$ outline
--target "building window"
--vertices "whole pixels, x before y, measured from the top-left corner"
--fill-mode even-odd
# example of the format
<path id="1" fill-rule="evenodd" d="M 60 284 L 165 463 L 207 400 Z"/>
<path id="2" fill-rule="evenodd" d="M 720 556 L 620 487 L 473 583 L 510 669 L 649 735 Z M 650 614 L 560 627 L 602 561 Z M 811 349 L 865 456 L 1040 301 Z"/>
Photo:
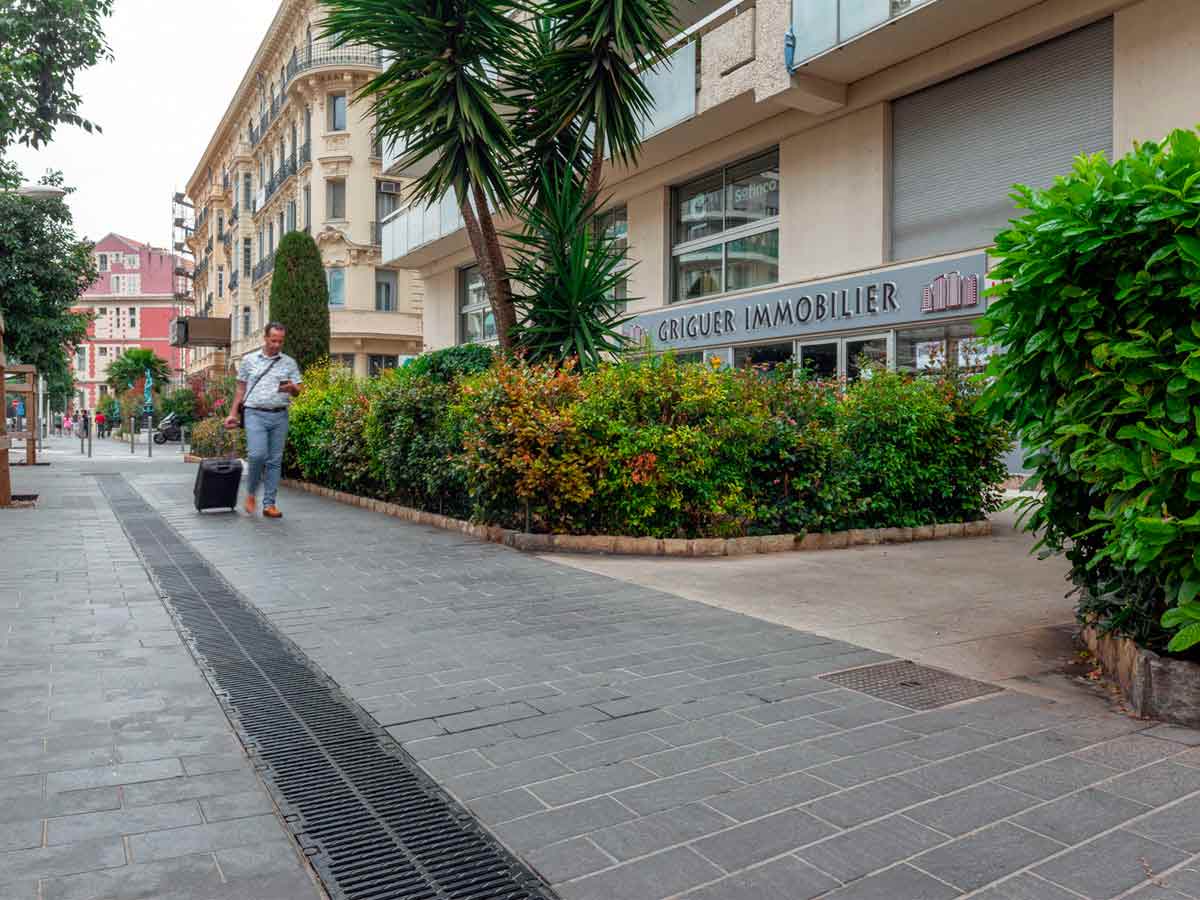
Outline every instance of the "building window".
<path id="1" fill-rule="evenodd" d="M 124 264 L 126 268 L 135 270 L 139 268 L 140 262 L 139 254 L 134 253 L 129 254 L 125 254 L 124 260 Z"/>
<path id="2" fill-rule="evenodd" d="M 129 307 L 129 322 L 131 326 L 135 325 L 136 323 L 137 310 L 136 307 Z"/>
<path id="3" fill-rule="evenodd" d="M 496 324 L 483 279 L 478 266 L 471 266 L 459 272 L 460 343 L 483 342 L 495 340 L 497 336 Z"/>
<path id="4" fill-rule="evenodd" d="M 243 205 L 248 211 L 251 207 L 252 201 L 252 177 L 250 173 L 245 173 L 243 177 Z"/>
<path id="5" fill-rule="evenodd" d="M 115 295 L 123 293 L 123 276 L 119 275 L 111 275 L 110 280 L 110 293 Z"/>
<path id="6" fill-rule="evenodd" d="M 217 271 L 217 297 L 223 297 L 224 291 L 224 275 L 223 266 L 218 266 Z"/>
<path id="7" fill-rule="evenodd" d="M 98 355 L 102 357 L 107 357 L 108 353 L 108 348 L 103 346 L 98 348 Z"/>
<path id="8" fill-rule="evenodd" d="M 99 393 L 101 397 L 107 397 L 109 392 L 108 385 L 104 384 L 99 384 Z"/>
<path id="9" fill-rule="evenodd" d="M 311 143 L 311 108 L 306 105 L 304 112 L 304 139 L 306 144 Z"/>
<path id="10" fill-rule="evenodd" d="M 251 334 L 252 325 L 251 320 L 251 307 L 245 305 L 242 309 L 241 319 L 242 323 L 242 332 L 243 336 L 247 336 Z"/>
<path id="11" fill-rule="evenodd" d="M 328 179 L 327 184 L 327 199 L 326 220 L 346 220 L 346 183 L 344 179 Z"/>
<path id="12" fill-rule="evenodd" d="M 327 277 L 329 300 L 329 306 L 342 307 L 345 305 L 345 268 L 331 268 L 327 270 Z"/>
<path id="13" fill-rule="evenodd" d="M 347 95 L 343 93 L 328 94 L 327 102 L 328 118 L 327 125 L 329 131 L 345 131 L 347 127 Z"/>
<path id="14" fill-rule="evenodd" d="M 344 366 L 352 372 L 355 370 L 356 361 L 355 353 L 335 353 L 330 355 L 330 360 L 332 364 Z"/>
<path id="15" fill-rule="evenodd" d="M 218 211 L 217 220 L 217 235 L 219 236 L 223 235 L 225 230 L 224 211 Z"/>
<path id="16" fill-rule="evenodd" d="M 248 237 L 243 239 L 242 256 L 242 276 L 250 276 L 252 269 L 252 239 Z"/>
<path id="17" fill-rule="evenodd" d="M 672 302 L 688 300 L 734 290 L 741 290 L 777 282 L 779 278 L 779 179 L 778 149 L 761 156 L 723 168 L 674 189 L 672 193 L 673 223 Z"/>
<path id="18" fill-rule="evenodd" d="M 397 368 L 399 364 L 399 359 L 397 355 L 386 355 L 370 354 L 368 357 L 368 376 L 375 377 L 381 374 L 386 370 Z"/>
<path id="19" fill-rule="evenodd" d="M 306 184 L 303 190 L 304 218 L 305 227 L 308 228 L 311 226 L 311 187 Z"/>
<path id="20" fill-rule="evenodd" d="M 396 294 L 397 278 L 395 272 L 381 269 L 375 269 L 375 310 L 383 312 L 392 312 L 396 310 Z"/>
<path id="21" fill-rule="evenodd" d="M 595 218 L 594 227 L 597 238 L 611 242 L 614 249 L 624 253 L 627 249 L 628 222 L 627 207 L 621 206 L 598 214 Z M 623 311 L 626 307 L 627 295 L 627 279 L 623 278 L 610 293 L 610 298 L 617 309 Z M 628 261 L 619 268 L 628 268 Z"/>
<path id="22" fill-rule="evenodd" d="M 105 253 L 98 253 L 98 270 L 103 273 L 109 271 L 109 254 Z"/>
<path id="23" fill-rule="evenodd" d="M 982 339 L 976 336 L 974 323 L 956 323 L 948 325 L 925 326 L 897 330 L 895 338 L 896 367 L 902 371 L 917 372 L 927 372 L 953 367 L 970 372 L 980 372 L 985 368 L 994 350 Z"/>
<path id="24" fill-rule="evenodd" d="M 268 222 L 267 229 L 267 254 L 268 256 L 274 253 L 274 222 Z"/>
<path id="25" fill-rule="evenodd" d="M 98 316 L 107 316 L 107 307 L 98 307 Z"/>
<path id="26" fill-rule="evenodd" d="M 86 371 L 86 346 L 81 345 L 76 348 L 76 370 L 82 373 Z"/>
<path id="27" fill-rule="evenodd" d="M 289 200 L 287 206 L 287 231 L 290 232 L 297 230 L 297 205 L 295 200 Z"/>

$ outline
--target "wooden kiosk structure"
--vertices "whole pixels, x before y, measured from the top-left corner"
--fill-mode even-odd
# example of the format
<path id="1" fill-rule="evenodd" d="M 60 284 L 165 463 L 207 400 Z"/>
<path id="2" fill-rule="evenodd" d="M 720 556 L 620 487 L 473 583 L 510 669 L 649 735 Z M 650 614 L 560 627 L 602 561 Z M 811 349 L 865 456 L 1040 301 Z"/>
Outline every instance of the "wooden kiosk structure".
<path id="1" fill-rule="evenodd" d="M 24 439 L 26 451 L 26 465 L 37 465 L 37 440 L 39 433 L 39 412 L 36 391 L 37 375 L 36 368 L 31 365 L 8 365 L 3 370 L 6 376 L 3 386 L 5 412 L 7 416 L 9 394 L 17 394 L 21 399 L 26 411 L 25 420 L 26 430 L 7 432 L 8 439 Z M 15 380 L 9 380 L 12 375 L 23 376 Z"/>

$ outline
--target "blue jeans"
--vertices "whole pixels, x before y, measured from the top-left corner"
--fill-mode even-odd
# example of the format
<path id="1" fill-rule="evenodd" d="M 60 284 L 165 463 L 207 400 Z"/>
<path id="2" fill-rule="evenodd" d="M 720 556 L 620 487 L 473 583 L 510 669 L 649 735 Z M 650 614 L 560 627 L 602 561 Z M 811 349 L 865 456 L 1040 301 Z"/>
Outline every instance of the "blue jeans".
<path id="1" fill-rule="evenodd" d="M 264 411 L 247 407 L 245 411 L 245 427 L 249 467 L 248 494 L 254 495 L 261 479 L 263 483 L 263 507 L 274 506 L 281 474 L 283 453 L 288 429 L 288 410 Z"/>

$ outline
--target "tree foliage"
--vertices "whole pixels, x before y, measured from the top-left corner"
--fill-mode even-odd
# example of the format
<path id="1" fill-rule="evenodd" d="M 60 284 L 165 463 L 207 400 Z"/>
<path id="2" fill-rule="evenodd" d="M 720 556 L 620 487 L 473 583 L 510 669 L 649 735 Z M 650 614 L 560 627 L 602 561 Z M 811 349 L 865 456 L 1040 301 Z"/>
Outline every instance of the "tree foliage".
<path id="1" fill-rule="evenodd" d="M 0 190 L 0 303 L 5 319 L 4 347 L 10 361 L 33 365 L 53 383 L 64 387 L 70 383 L 68 351 L 86 338 L 89 316 L 70 311 L 97 276 L 91 244 L 77 239 L 68 205 L 61 199 L 36 199 Z M 42 181 L 58 186 L 62 177 L 55 172 Z"/>
<path id="2" fill-rule="evenodd" d="M 329 356 L 330 324 L 328 286 L 319 250 L 313 238 L 301 231 L 294 231 L 285 235 L 280 242 L 275 258 L 270 297 L 269 319 L 284 325 L 286 329 L 285 351 L 295 359 L 302 370 Z"/>
<path id="3" fill-rule="evenodd" d="M 49 142 L 57 126 L 65 124 L 80 127 L 91 132 L 100 128 L 78 114 L 81 99 L 74 87 L 76 72 L 111 57 L 103 34 L 102 19 L 111 13 L 113 0 L 0 0 L 0 153 L 17 143 L 36 148 Z"/>
<path id="4" fill-rule="evenodd" d="M 1083 611 L 1108 626 L 1157 647 L 1166 642 L 1158 621 L 1168 607 L 1187 605 L 1200 595 L 1200 139 L 1194 131 L 1175 131 L 1161 143 L 1145 143 L 1112 164 L 1101 155 L 1079 158 L 1071 173 L 1043 192 L 1019 186 L 1014 197 L 1026 214 L 996 239 L 998 287 L 982 328 L 1006 350 L 988 370 L 995 378 L 985 397 L 992 414 L 1013 424 L 1029 459 L 1042 494 L 1028 505 L 1026 527 L 1040 532 L 1043 547 L 1064 553 L 1084 594 Z M 1176 614 L 1163 621 L 1169 629 L 1185 624 Z"/>
<path id="5" fill-rule="evenodd" d="M 145 348 L 129 348 L 109 363 L 107 383 L 115 392 L 119 393 L 140 386 L 148 369 L 153 380 L 152 389 L 153 393 L 161 393 L 170 380 L 170 371 L 168 362 L 155 354 L 153 350 Z"/>
<path id="6" fill-rule="evenodd" d="M 516 340 L 533 361 L 576 359 L 583 368 L 591 369 L 622 348 L 625 338 L 616 330 L 625 319 L 613 296 L 626 277 L 625 252 L 593 227 L 597 209 L 582 184 L 568 177 L 555 184 L 553 175 L 543 174 L 542 202 L 528 210 L 524 231 L 510 235 L 516 248 L 514 272 L 524 291 L 515 298 L 523 317 L 516 327 Z"/>
<path id="7" fill-rule="evenodd" d="M 583 232 L 591 228 L 582 212 L 597 205 L 605 152 L 626 165 L 635 162 L 652 99 L 638 73 L 666 56 L 665 38 L 675 29 L 673 6 L 668 0 L 329 0 L 324 36 L 341 43 L 358 42 L 380 47 L 391 64 L 359 92 L 375 112 L 378 135 L 403 147 L 401 166 L 425 166 L 409 190 L 414 203 L 433 203 L 450 194 L 458 204 L 493 310 L 502 347 L 512 347 L 515 339 L 530 338 L 541 349 L 547 332 L 565 318 L 577 322 L 581 313 L 606 311 L 603 302 L 576 303 L 577 285 L 596 278 L 588 253 L 548 250 L 570 267 L 571 287 L 534 291 L 541 301 L 520 303 L 531 327 L 517 329 L 515 284 L 531 274 L 521 262 L 511 269 L 492 214 L 508 215 L 528 224 L 527 238 L 544 243 L 555 237 L 543 227 L 551 219 L 567 221 L 555 207 L 567 196 L 577 200 L 573 218 Z M 590 329 L 604 332 L 612 318 L 590 322 Z M 590 242 L 574 234 L 565 240 L 577 249 Z M 550 306 L 556 298 L 574 304 L 570 309 Z M 604 248 L 592 240 L 589 251 L 605 255 Z"/>

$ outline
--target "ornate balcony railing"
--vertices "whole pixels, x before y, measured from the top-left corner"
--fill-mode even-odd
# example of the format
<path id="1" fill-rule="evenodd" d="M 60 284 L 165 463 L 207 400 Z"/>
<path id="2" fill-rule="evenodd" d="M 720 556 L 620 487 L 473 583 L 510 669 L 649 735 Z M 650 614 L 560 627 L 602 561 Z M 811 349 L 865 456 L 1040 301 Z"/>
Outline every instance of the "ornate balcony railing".
<path id="1" fill-rule="evenodd" d="M 300 146 L 298 153 L 298 168 L 301 168 L 307 165 L 311 162 L 311 143 L 306 141 L 305 143 Z"/>
<path id="2" fill-rule="evenodd" d="M 275 256 L 275 252 L 273 250 L 270 254 L 255 264 L 253 272 L 253 282 L 257 283 L 267 275 L 273 273 L 273 268 Z"/>
<path id="3" fill-rule="evenodd" d="M 237 290 L 240 278 L 238 269 L 234 267 L 231 272 L 229 279 L 228 287 L 231 292 Z"/>
<path id="4" fill-rule="evenodd" d="M 194 231 L 199 232 L 204 229 L 207 224 L 209 214 L 209 210 L 206 205 L 197 216 L 195 222 Z"/>

